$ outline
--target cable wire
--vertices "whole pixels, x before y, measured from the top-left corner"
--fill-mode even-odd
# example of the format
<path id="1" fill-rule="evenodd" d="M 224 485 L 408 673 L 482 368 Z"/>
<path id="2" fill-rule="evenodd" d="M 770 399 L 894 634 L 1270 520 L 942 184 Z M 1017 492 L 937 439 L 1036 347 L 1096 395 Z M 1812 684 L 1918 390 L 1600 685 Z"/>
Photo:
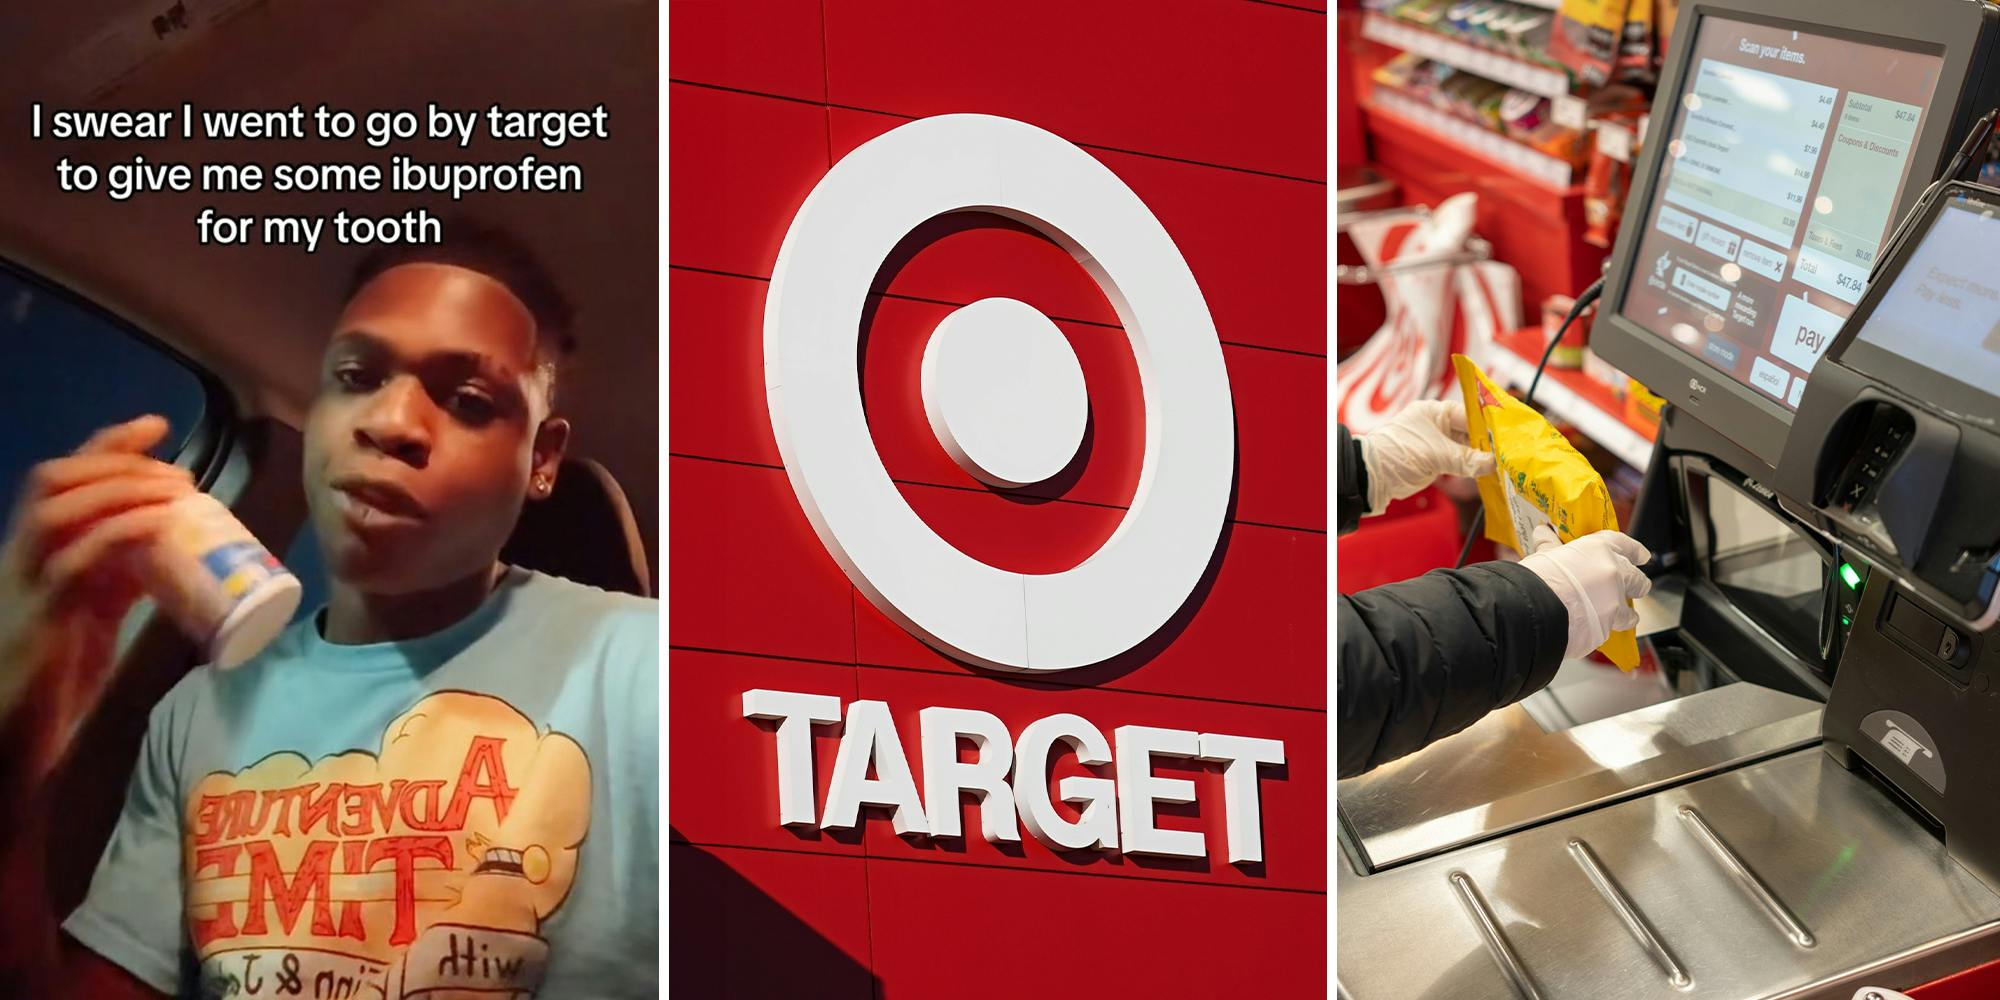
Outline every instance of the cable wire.
<path id="1" fill-rule="evenodd" d="M 1577 298 L 1543 352 L 1521 400 L 1532 407 L 1534 394 L 1556 348 L 1569 327 L 1577 317 L 1601 296 L 1605 278 L 1600 277 L 1584 290 Z M 1453 568 L 1462 568 L 1466 563 L 1473 545 L 1483 530 L 1485 510 L 1483 503 L 1471 524 Z"/>

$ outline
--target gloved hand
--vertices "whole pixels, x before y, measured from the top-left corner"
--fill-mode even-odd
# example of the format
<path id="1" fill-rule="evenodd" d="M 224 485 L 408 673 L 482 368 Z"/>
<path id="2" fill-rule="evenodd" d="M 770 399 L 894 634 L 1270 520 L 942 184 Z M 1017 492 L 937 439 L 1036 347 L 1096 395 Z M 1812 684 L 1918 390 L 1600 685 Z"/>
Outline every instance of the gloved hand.
<path id="1" fill-rule="evenodd" d="M 1521 560 L 1521 565 L 1532 570 L 1551 588 L 1569 613 L 1569 637 L 1565 655 L 1568 659 L 1584 656 L 1604 643 L 1612 632 L 1637 627 L 1639 614 L 1623 602 L 1645 596 L 1650 590 L 1650 580 L 1637 568 L 1651 560 L 1651 553 L 1633 538 L 1615 531 L 1600 531 L 1562 544 L 1551 527 L 1542 524 L 1533 530 L 1533 552 Z"/>
<path id="2" fill-rule="evenodd" d="M 1381 514 L 1392 501 L 1414 495 L 1442 475 L 1480 476 L 1493 472 L 1493 455 L 1467 446 L 1466 416 L 1462 405 L 1451 401 L 1433 400 L 1409 403 L 1391 421 L 1359 438 L 1368 484 L 1368 514 Z"/>

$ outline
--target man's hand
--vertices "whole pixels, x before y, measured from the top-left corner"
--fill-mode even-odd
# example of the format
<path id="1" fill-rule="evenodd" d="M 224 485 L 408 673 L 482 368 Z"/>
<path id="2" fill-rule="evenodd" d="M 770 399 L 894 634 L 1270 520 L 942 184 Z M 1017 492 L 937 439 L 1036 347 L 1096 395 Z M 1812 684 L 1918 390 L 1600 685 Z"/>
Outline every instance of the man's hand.
<path id="1" fill-rule="evenodd" d="M 1480 476 L 1493 472 L 1493 455 L 1468 446 L 1466 418 L 1463 406 L 1451 401 L 1433 400 L 1409 403 L 1390 422 L 1359 438 L 1368 484 L 1368 514 L 1381 514 L 1393 501 L 1416 494 L 1442 475 Z"/>
<path id="2" fill-rule="evenodd" d="M 64 733 L 87 706 L 81 694 L 95 689 L 114 656 L 118 625 L 143 592 L 127 556 L 153 541 L 166 521 L 165 504 L 194 490 L 191 474 L 146 454 L 168 433 L 167 421 L 154 415 L 101 430 L 73 454 L 38 464 L 29 474 L 13 515 L 11 533 L 0 546 L 0 721 L 8 720 L 32 682 L 50 671 L 61 671 L 55 704 L 36 712 L 51 733 Z"/>
<path id="3" fill-rule="evenodd" d="M 20 808 L 20 821 L 0 833 L 0 882 L 10 887 L 0 917 L 0 983 L 17 982 L 24 996 L 86 995 L 124 1000 L 158 995 L 122 970 L 74 942 L 62 945 L 47 884 L 47 843 L 65 834 L 50 819 L 54 799 L 42 785 L 80 719 L 88 712 L 115 656 L 119 625 L 142 592 L 128 555 L 156 538 L 166 520 L 165 504 L 195 490 L 190 474 L 146 454 L 167 435 L 167 421 L 153 415 L 101 430 L 72 455 L 43 462 L 29 472 L 13 512 L 9 537 L 0 542 L 0 747 L 0 795 Z M 33 692 L 31 710 L 16 712 Z"/>
<path id="4" fill-rule="evenodd" d="M 1521 560 L 1521 565 L 1534 571 L 1555 593 L 1569 613 L 1569 636 L 1565 657 L 1580 658 L 1604 643 L 1613 631 L 1635 628 L 1639 614 L 1625 603 L 1647 595 L 1651 582 L 1638 567 L 1651 560 L 1651 553 L 1633 538 L 1615 531 L 1599 531 L 1563 544 L 1546 524 L 1534 528 L 1532 553 Z"/>

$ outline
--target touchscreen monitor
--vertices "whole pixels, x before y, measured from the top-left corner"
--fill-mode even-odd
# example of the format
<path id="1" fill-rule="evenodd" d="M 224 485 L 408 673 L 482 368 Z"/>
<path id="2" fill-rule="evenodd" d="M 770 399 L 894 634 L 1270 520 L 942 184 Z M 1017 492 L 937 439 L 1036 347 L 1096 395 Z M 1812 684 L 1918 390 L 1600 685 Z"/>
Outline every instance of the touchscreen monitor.
<path id="1" fill-rule="evenodd" d="M 1896 266 L 1882 279 L 1888 283 L 1860 323 L 1842 360 L 1893 384 L 1916 397 L 1948 409 L 1988 412 L 1996 408 L 1991 398 L 2000 392 L 2000 203 L 1992 200 L 1999 193 L 1959 193 L 1947 196 Z"/>
<path id="2" fill-rule="evenodd" d="M 1695 34 L 1678 98 L 1656 103 L 1653 141 L 1668 144 L 1648 206 L 1625 225 L 1642 227 L 1620 311 L 1626 319 L 1788 409 L 1795 410 L 1810 372 L 1858 301 L 1893 218 L 1899 192 L 1912 170 L 1912 152 L 1938 82 L 1943 54 L 1707 16 Z"/>

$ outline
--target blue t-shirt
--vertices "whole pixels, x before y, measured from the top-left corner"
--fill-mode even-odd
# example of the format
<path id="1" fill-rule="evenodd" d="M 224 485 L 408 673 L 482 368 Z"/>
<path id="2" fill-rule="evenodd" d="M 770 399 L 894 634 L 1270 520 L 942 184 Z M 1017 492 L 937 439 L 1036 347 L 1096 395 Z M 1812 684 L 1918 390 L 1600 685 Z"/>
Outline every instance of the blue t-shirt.
<path id="1" fill-rule="evenodd" d="M 122 813 L 83 904 L 64 925 L 74 938 L 162 991 L 182 996 L 396 998 L 459 995 L 613 998 L 657 996 L 658 722 L 658 604 L 512 568 L 478 611 L 438 633 L 406 642 L 336 646 L 320 637 L 317 614 L 295 624 L 257 658 L 233 670 L 197 669 L 156 705 Z"/>

